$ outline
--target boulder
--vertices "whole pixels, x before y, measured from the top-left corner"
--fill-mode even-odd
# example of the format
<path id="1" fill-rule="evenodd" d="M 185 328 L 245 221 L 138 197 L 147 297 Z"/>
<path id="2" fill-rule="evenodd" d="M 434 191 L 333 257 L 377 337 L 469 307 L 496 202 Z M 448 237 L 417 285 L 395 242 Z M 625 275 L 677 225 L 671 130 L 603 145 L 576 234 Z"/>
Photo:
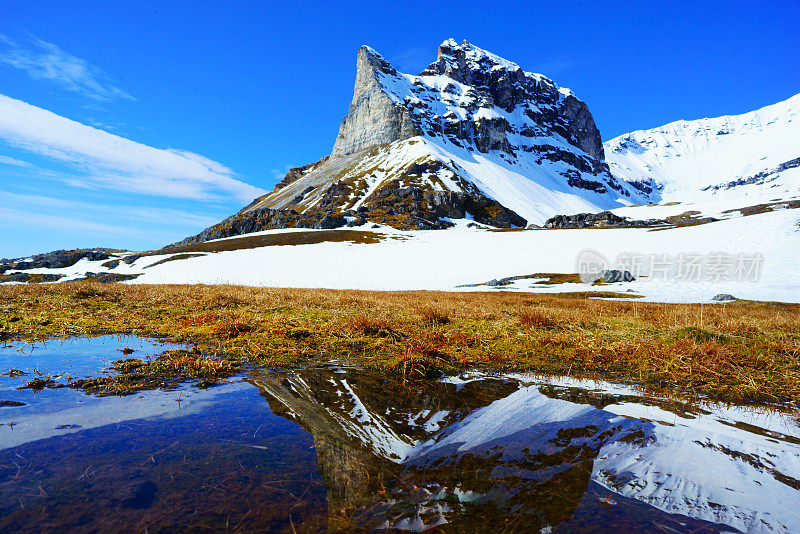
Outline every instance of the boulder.
<path id="1" fill-rule="evenodd" d="M 629 271 L 625 270 L 615 270 L 606 270 L 602 271 L 596 281 L 601 280 L 605 281 L 606 283 L 627 282 L 631 282 L 637 280 Z"/>

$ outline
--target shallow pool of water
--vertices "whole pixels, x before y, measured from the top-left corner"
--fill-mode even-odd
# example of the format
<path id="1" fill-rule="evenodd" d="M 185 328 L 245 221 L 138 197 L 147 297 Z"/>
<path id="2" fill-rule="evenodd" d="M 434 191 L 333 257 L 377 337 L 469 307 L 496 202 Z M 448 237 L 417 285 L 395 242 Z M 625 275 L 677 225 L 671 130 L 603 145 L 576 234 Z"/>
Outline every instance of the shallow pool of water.
<path id="1" fill-rule="evenodd" d="M 800 425 L 797 415 L 766 409 L 708 406 L 649 398 L 630 388 L 606 383 L 516 375 L 496 376 L 469 374 L 418 387 L 355 369 L 332 366 L 229 380 L 228 384 L 205 390 L 189 386 L 173 391 L 146 391 L 127 397 L 93 397 L 67 388 L 17 392 L 5 378 L 0 384 L 0 399 L 24 399 L 25 405 L 0 407 L 0 531 L 138 531 L 215 530 L 292 532 L 402 530 L 541 532 L 675 532 L 800 532 Z M 108 338 L 72 349 L 73 372 L 94 373 L 119 357 L 115 351 L 128 345 L 143 354 L 169 348 Z M 0 352 L 0 373 L 21 363 L 8 351 Z M 52 343 L 38 349 L 41 362 L 61 346 Z"/>

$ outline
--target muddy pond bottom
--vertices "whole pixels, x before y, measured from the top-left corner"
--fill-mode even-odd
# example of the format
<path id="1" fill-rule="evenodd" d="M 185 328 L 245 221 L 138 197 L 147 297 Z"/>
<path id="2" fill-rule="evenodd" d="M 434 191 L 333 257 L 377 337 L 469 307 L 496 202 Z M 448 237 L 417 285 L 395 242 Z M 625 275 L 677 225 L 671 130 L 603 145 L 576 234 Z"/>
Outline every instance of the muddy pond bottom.
<path id="1" fill-rule="evenodd" d="M 704 405 L 648 397 L 632 388 L 609 383 L 518 374 L 498 376 L 472 373 L 418 386 L 357 369 L 327 366 L 240 378 L 206 390 L 187 385 L 171 391 L 152 390 L 125 397 L 94 397 L 71 389 L 17 390 L 26 378 L 0 378 L 0 532 L 238 531 L 276 532 L 375 531 L 524 532 L 800 532 L 800 423 L 798 414 L 763 408 Z M 38 368 L 64 373 L 65 351 L 75 373 L 90 375 L 105 371 L 124 346 L 153 355 L 170 347 L 140 339 L 107 337 L 34 347 Z M 35 365 L 17 345 L 0 349 L 0 373 Z"/>

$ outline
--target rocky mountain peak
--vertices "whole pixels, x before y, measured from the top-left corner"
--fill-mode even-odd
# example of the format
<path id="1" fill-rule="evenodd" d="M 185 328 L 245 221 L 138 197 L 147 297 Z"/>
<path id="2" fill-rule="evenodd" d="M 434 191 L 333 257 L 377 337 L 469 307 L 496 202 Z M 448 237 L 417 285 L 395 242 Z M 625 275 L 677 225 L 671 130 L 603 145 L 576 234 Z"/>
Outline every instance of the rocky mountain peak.
<path id="1" fill-rule="evenodd" d="M 332 156 L 348 155 L 373 145 L 385 144 L 419 135 L 442 138 L 461 146 L 479 151 L 500 150 L 514 156 L 518 150 L 529 150 L 532 139 L 556 135 L 595 160 L 589 166 L 596 167 L 604 158 L 601 138 L 588 107 L 569 90 L 561 87 L 545 76 L 524 71 L 520 66 L 465 41 L 460 44 L 449 38 L 439 46 L 436 60 L 416 76 L 398 72 L 388 61 L 370 47 L 364 46 L 359 50 L 354 95 L 347 116 L 342 120 Z"/>
<path id="2" fill-rule="evenodd" d="M 390 74 L 395 75 L 398 73 L 385 58 L 375 50 L 366 44 L 359 48 L 357 55 L 356 69 L 356 84 L 360 83 L 365 84 L 375 80 L 375 73 Z"/>
<path id="3" fill-rule="evenodd" d="M 636 186 L 613 178 L 605 163 L 600 134 L 585 103 L 547 77 L 523 70 L 520 66 L 469 43 L 448 39 L 439 46 L 436 60 L 417 75 L 399 72 L 389 61 L 367 45 L 358 49 L 353 97 L 341 124 L 331 154 L 312 164 L 292 169 L 271 193 L 256 200 L 233 217 L 193 238 L 203 240 L 271 228 L 298 227 L 328 228 L 378 223 L 404 229 L 433 229 L 453 227 L 456 218 L 496 227 L 519 227 L 543 223 L 555 214 L 608 210 L 626 203 L 638 203 L 648 200 Z"/>

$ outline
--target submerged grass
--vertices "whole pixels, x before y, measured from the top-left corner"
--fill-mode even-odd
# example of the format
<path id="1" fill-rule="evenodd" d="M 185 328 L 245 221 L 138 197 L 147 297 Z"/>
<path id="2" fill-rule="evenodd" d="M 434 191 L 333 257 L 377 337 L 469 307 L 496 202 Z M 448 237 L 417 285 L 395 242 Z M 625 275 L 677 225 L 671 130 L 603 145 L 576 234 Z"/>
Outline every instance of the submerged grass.
<path id="1" fill-rule="evenodd" d="M 294 367 L 333 359 L 385 370 L 408 379 L 426 379 L 441 373 L 470 368 L 604 376 L 642 382 L 654 388 L 677 389 L 722 400 L 791 402 L 800 397 L 800 306 L 740 301 L 723 305 L 680 305 L 589 299 L 590 293 L 571 294 L 382 292 L 259 288 L 231 286 L 162 286 L 68 283 L 53 285 L 0 286 L 0 340 L 40 341 L 46 338 L 121 333 L 192 343 L 197 351 L 170 352 L 148 363 L 128 358 L 117 363 L 120 375 L 99 378 L 81 385 L 85 390 L 103 393 L 123 392 L 126 388 L 164 386 L 181 379 L 196 379 L 207 386 L 246 367 Z"/>

